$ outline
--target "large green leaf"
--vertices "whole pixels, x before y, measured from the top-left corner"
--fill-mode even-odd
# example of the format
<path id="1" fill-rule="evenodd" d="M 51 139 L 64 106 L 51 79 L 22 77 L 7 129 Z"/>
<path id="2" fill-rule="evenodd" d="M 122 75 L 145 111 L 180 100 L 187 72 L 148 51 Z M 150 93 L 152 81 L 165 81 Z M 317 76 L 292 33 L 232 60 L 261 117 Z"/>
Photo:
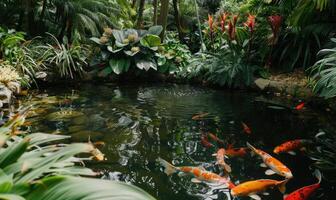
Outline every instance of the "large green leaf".
<path id="1" fill-rule="evenodd" d="M 24 139 L 20 141 L 16 141 L 9 145 L 9 147 L 8 147 L 2 151 L 1 150 L 0 157 L 0 167 L 3 168 L 17 161 L 17 159 L 19 159 L 26 150 L 28 147 L 29 143 L 29 139 Z"/>
<path id="2" fill-rule="evenodd" d="M 138 60 L 136 63 L 136 65 L 139 69 L 148 71 L 151 68 L 155 70 L 157 70 L 157 63 L 156 65 L 155 61 L 149 60 Z"/>
<path id="3" fill-rule="evenodd" d="M 156 35 L 160 35 L 163 29 L 164 28 L 160 25 L 155 25 L 157 26 L 153 26 L 148 29 L 148 34 Z"/>
<path id="4" fill-rule="evenodd" d="M 147 34 L 149 35 L 147 35 L 140 40 L 141 45 L 145 47 L 149 48 L 155 51 L 157 50 L 159 45 L 161 44 L 161 40 L 159 36 L 155 35 Z"/>
<path id="5" fill-rule="evenodd" d="M 13 181 L 12 176 L 10 176 L 4 173 L 3 170 L 0 169 L 0 193 L 6 193 L 10 191 L 13 186 Z"/>
<path id="6" fill-rule="evenodd" d="M 18 195 L 12 194 L 0 194 L 0 199 L 3 200 L 24 200 L 26 199 Z"/>
<path id="7" fill-rule="evenodd" d="M 125 58 L 119 58 L 121 59 L 114 58 L 116 59 L 111 59 L 109 62 L 109 64 L 114 73 L 119 74 L 121 74 L 123 72 L 127 72 L 130 66 L 130 60 Z"/>
<path id="8" fill-rule="evenodd" d="M 104 180 L 85 178 L 62 176 L 54 176 L 52 177 L 44 178 L 38 183 L 34 186 L 31 193 L 25 197 L 28 200 L 84 200 L 82 199 L 89 200 L 154 200 L 154 198 L 139 188 L 124 183 Z"/>

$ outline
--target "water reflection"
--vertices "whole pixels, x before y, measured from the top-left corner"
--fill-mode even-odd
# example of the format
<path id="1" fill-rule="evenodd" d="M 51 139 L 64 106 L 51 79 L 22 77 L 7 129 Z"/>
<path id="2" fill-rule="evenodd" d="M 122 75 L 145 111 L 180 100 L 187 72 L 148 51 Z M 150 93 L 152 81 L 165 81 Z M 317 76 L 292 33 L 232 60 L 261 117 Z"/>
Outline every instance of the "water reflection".
<path id="1" fill-rule="evenodd" d="M 167 176 L 163 173 L 155 161 L 159 156 L 178 166 L 184 165 L 201 166 L 210 171 L 220 173 L 220 169 L 215 164 L 215 160 L 212 154 L 223 145 L 214 143 L 214 147 L 206 148 L 200 142 L 201 134 L 208 131 L 215 134 L 224 141 L 224 145 L 233 144 L 238 147 L 243 147 L 249 141 L 269 152 L 278 143 L 289 139 L 302 138 L 315 134 L 319 129 L 330 125 L 326 119 L 316 118 L 317 114 L 312 112 L 302 114 L 293 112 L 289 109 L 279 109 L 266 99 L 250 93 L 234 93 L 187 86 L 168 85 L 164 86 L 121 86 L 88 84 L 72 89 L 54 88 L 30 97 L 26 104 L 34 102 L 34 108 L 31 112 L 29 120 L 32 125 L 31 130 L 72 135 L 72 141 L 88 141 L 97 142 L 102 141 L 106 144 L 100 148 L 107 157 L 106 161 L 99 163 L 87 163 L 96 170 L 102 171 L 105 179 L 123 181 L 137 185 L 161 200 L 180 199 L 230 199 L 229 191 L 225 188 L 193 183 L 190 181 L 191 177 Z M 228 160 L 233 170 L 231 177 L 232 181 L 237 184 L 244 181 L 262 178 L 267 178 L 254 157 L 247 156 L 243 158 L 233 158 Z M 308 164 L 302 157 L 291 158 L 286 155 L 280 157 L 293 171 L 297 181 L 289 184 L 289 191 L 315 179 L 304 175 L 309 173 Z M 252 129 L 253 134 L 249 136 L 243 133 L 240 122 L 247 122 Z M 263 198 L 271 200 L 282 199 L 281 193 L 271 190 L 271 195 Z M 190 119 L 195 113 L 209 112 L 204 119 L 196 121 Z M 280 177 L 271 176 L 276 179 Z"/>

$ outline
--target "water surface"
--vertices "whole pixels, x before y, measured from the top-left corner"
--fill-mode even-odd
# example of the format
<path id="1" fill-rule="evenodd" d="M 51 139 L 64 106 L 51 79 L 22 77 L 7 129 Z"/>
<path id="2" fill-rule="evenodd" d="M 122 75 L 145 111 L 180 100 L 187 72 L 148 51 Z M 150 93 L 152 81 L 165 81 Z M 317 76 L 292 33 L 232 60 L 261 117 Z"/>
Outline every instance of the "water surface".
<path id="1" fill-rule="evenodd" d="M 204 148 L 200 141 L 201 133 L 210 132 L 216 135 L 225 142 L 225 146 L 232 143 L 236 147 L 245 147 L 247 141 L 270 153 L 276 145 L 291 139 L 313 137 L 320 129 L 334 129 L 328 118 L 323 118 L 321 114 L 308 109 L 298 112 L 289 108 L 295 105 L 292 101 L 284 102 L 285 108 L 281 109 L 272 104 L 273 99 L 249 92 L 234 92 L 184 85 L 125 85 L 119 86 L 111 84 L 100 85 L 92 84 L 82 84 L 77 86 L 55 87 L 39 91 L 26 102 L 35 103 L 35 114 L 28 120 L 32 122 L 32 131 L 48 132 L 71 135 L 73 142 L 87 142 L 89 138 L 93 142 L 102 141 L 106 145 L 99 147 L 106 156 L 107 160 L 99 163 L 93 162 L 86 164 L 94 169 L 102 172 L 104 179 L 124 181 L 137 185 L 160 200 L 185 199 L 191 200 L 202 199 L 226 199 L 227 189 L 212 187 L 202 184 L 197 184 L 190 181 L 191 177 L 167 176 L 154 160 L 160 157 L 178 166 L 184 165 L 201 166 L 213 172 L 220 173 L 220 169 L 215 165 L 215 158 L 211 155 L 221 146 L 212 141 L 215 146 L 211 148 Z M 234 158 L 227 160 L 233 170 L 231 177 L 232 181 L 237 184 L 244 181 L 265 178 L 281 180 L 279 175 L 268 176 L 264 174 L 265 169 L 258 165 L 262 162 L 258 158 L 248 155 L 243 158 Z M 288 183 L 287 191 L 290 192 L 305 185 L 316 182 L 309 168 L 310 160 L 302 154 L 294 156 L 284 154 L 277 157 L 291 169 L 295 178 Z M 330 185 L 324 185 L 325 189 L 319 192 L 316 199 L 332 200 Z M 275 189 L 270 191 L 270 195 L 261 197 L 267 200 L 278 200 L 283 199 L 281 193 Z M 190 118 L 197 113 L 210 113 L 202 120 L 195 121 Z M 248 135 L 243 132 L 241 122 L 248 124 L 252 130 L 252 134 Z"/>

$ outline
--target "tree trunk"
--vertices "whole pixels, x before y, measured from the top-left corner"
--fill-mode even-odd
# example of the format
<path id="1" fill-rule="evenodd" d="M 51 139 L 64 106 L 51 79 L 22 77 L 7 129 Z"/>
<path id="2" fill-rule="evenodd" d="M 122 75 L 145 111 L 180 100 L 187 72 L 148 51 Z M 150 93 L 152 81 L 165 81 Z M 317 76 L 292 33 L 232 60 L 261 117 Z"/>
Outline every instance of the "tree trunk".
<path id="1" fill-rule="evenodd" d="M 157 25 L 157 14 L 158 0 L 153 0 L 153 25 Z"/>
<path id="2" fill-rule="evenodd" d="M 181 26 L 180 20 L 179 9 L 178 4 L 178 0 L 173 0 L 174 15 L 175 23 L 177 28 L 178 34 L 180 41 L 183 41 L 184 36 L 183 33 Z"/>
<path id="3" fill-rule="evenodd" d="M 139 30 L 142 26 L 143 22 L 143 13 L 145 4 L 145 0 L 140 0 L 140 2 L 138 12 L 137 22 L 136 26 Z"/>
<path id="4" fill-rule="evenodd" d="M 131 7 L 134 8 L 135 8 L 137 0 L 132 0 L 132 2 Z"/>
<path id="5" fill-rule="evenodd" d="M 165 33 L 167 23 L 169 3 L 169 0 L 161 0 L 160 14 L 158 22 L 158 24 L 162 26 L 163 28 L 163 29 L 160 35 L 162 41 L 163 41 Z"/>
<path id="6" fill-rule="evenodd" d="M 40 21 L 41 24 L 43 21 L 44 16 L 47 4 L 47 0 L 43 0 L 42 4 L 42 8 L 39 21 Z"/>
<path id="7" fill-rule="evenodd" d="M 36 31 L 37 31 L 35 22 L 34 17 L 34 0 L 27 0 L 25 1 L 26 15 L 26 24 L 28 32 L 31 35 L 35 35 Z"/>

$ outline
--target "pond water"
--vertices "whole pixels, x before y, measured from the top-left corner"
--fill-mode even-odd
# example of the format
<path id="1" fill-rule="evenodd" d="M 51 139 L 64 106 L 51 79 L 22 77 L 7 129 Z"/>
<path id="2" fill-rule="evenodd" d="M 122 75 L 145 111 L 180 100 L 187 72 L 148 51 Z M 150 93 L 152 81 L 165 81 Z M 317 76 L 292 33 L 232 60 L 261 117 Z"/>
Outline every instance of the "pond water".
<path id="1" fill-rule="evenodd" d="M 32 124 L 31 131 L 37 131 L 72 135 L 72 142 L 86 142 L 89 138 L 93 142 L 105 143 L 99 147 L 106 156 L 107 160 L 102 162 L 91 162 L 86 165 L 103 173 L 102 178 L 107 179 L 124 181 L 137 185 L 160 200 L 185 199 L 227 199 L 226 194 L 229 190 L 191 182 L 191 177 L 174 175 L 170 176 L 165 175 L 155 160 L 160 157 L 178 166 L 186 165 L 195 166 L 202 166 L 208 170 L 219 173 L 219 168 L 215 165 L 216 159 L 211 155 L 221 146 L 210 140 L 215 146 L 206 149 L 201 143 L 201 134 L 207 132 L 211 132 L 224 141 L 224 146 L 232 144 L 236 147 L 245 147 L 247 141 L 264 150 L 271 153 L 274 147 L 281 143 L 292 139 L 313 137 L 321 129 L 334 129 L 331 119 L 323 118 L 321 114 L 313 111 L 308 108 L 301 111 L 285 108 L 281 109 L 270 102 L 274 100 L 259 94 L 243 92 L 234 92 L 184 85 L 129 85 L 119 86 L 111 84 L 82 84 L 77 86 L 57 87 L 41 90 L 31 97 L 27 97 L 26 103 L 35 103 L 34 113 L 29 120 Z M 265 169 L 260 167 L 261 160 L 248 154 L 244 157 L 226 159 L 232 168 L 231 179 L 235 184 L 245 181 L 266 178 L 281 180 L 281 176 L 275 175 L 269 176 L 265 175 Z M 275 157 L 279 159 L 292 170 L 294 177 L 287 185 L 288 192 L 316 182 L 309 167 L 311 163 L 309 159 L 302 154 L 295 156 L 284 154 Z M 334 200 L 332 185 L 322 184 L 323 188 L 313 199 Z M 274 200 L 282 199 L 281 193 L 275 189 L 270 191 L 270 196 L 262 196 L 263 199 Z M 244 134 L 241 122 L 245 123 L 253 130 L 250 135 Z M 200 120 L 191 120 L 196 113 L 210 113 Z M 295 106 L 293 102 L 283 102 L 288 107 Z"/>

